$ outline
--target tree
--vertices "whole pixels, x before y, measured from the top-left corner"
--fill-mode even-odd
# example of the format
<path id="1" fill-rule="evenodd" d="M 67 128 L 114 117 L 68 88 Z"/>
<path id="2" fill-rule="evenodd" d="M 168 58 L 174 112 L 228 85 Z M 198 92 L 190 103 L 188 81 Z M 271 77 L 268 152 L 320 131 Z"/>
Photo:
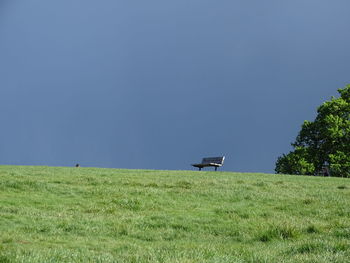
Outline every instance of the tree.
<path id="1" fill-rule="evenodd" d="M 313 122 L 309 121 L 304 121 L 301 129 L 294 143 L 292 143 L 294 150 L 287 154 L 284 154 L 278 158 L 275 169 L 276 173 L 313 175 L 321 171 L 325 164 L 328 164 L 332 176 L 345 177 L 350 177 L 350 84 L 344 88 L 337 91 L 341 94 L 339 98 L 332 97 L 331 100 L 324 102 L 317 110 L 317 117 Z"/>

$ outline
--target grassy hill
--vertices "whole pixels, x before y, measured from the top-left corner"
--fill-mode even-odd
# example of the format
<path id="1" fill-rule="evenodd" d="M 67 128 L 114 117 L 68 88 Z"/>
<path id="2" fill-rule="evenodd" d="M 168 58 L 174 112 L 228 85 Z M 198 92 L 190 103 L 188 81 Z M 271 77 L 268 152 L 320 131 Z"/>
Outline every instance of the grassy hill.
<path id="1" fill-rule="evenodd" d="M 0 262 L 192 262 L 350 262 L 350 179 L 259 174 L 247 174 L 224 172 L 128 170 L 115 169 L 0 166 Z"/>

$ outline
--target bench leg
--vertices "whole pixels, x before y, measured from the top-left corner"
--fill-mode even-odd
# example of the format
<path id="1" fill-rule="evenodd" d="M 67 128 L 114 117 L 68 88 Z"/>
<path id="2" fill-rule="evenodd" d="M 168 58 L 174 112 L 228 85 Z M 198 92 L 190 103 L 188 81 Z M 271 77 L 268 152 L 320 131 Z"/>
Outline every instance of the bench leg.
<path id="1" fill-rule="evenodd" d="M 217 171 L 217 167 L 215 167 L 215 171 Z"/>

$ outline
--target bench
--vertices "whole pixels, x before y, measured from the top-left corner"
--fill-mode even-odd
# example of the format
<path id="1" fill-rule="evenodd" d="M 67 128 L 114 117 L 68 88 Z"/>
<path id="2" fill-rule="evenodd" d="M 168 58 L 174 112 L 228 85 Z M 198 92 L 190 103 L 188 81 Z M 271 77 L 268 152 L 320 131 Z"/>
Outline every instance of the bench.
<path id="1" fill-rule="evenodd" d="M 215 167 L 215 171 L 217 171 L 217 168 L 222 166 L 224 162 L 225 156 L 221 157 L 211 157 L 203 158 L 201 163 L 197 164 L 192 164 L 192 166 L 199 168 L 199 170 L 200 172 L 203 167 Z"/>

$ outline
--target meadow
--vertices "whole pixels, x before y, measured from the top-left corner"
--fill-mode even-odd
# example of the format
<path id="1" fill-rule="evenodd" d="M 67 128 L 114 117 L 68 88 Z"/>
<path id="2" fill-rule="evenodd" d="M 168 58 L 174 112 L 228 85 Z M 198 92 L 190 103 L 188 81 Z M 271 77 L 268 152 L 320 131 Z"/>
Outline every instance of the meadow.
<path id="1" fill-rule="evenodd" d="M 350 179 L 283 175 L 201 171 L 176 171 L 81 168 L 14 166 L 0 166 L 0 262 L 182 262 L 221 262 L 350 262 Z"/>

